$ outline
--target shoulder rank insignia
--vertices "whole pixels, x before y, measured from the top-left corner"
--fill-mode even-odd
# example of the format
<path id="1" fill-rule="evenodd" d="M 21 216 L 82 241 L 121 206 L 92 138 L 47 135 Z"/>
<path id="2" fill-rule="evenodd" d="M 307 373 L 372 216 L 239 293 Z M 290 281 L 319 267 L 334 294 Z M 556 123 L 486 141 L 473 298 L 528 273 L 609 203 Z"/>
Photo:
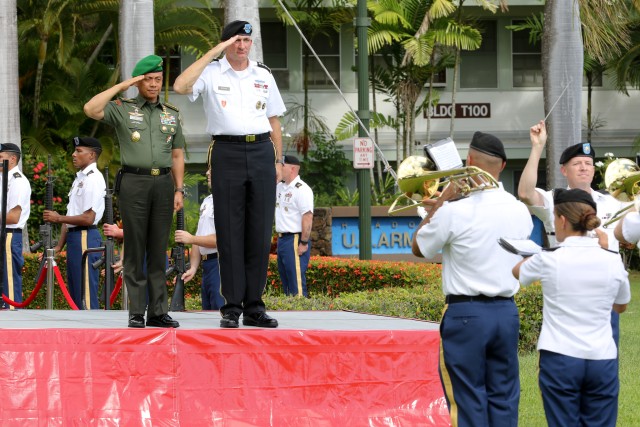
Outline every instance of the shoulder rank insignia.
<path id="1" fill-rule="evenodd" d="M 13 177 L 15 178 L 19 178 L 23 176 L 18 172 L 14 172 Z"/>
<path id="2" fill-rule="evenodd" d="M 561 247 L 559 246 L 554 247 L 542 248 L 542 251 L 548 252 L 552 252 L 555 251 Z"/>
<path id="3" fill-rule="evenodd" d="M 619 254 L 620 253 L 606 248 L 602 248 L 601 246 L 601 249 L 606 250 L 604 251 L 610 252 L 615 254 Z"/>
<path id="4" fill-rule="evenodd" d="M 135 103 L 138 101 L 134 98 L 119 98 L 121 101 L 129 103 Z"/>
<path id="5" fill-rule="evenodd" d="M 87 176 L 93 174 L 94 172 L 94 170 L 92 170 L 88 172 L 87 175 Z"/>
<path id="6" fill-rule="evenodd" d="M 303 184 L 299 182 L 295 184 L 296 189 L 297 188 L 300 188 L 302 185 Z"/>
<path id="7" fill-rule="evenodd" d="M 163 105 L 164 105 L 169 108 L 179 112 L 179 108 L 169 103 L 164 102 Z"/>
<path id="8" fill-rule="evenodd" d="M 257 62 L 257 66 L 261 68 L 266 69 L 270 74 L 272 73 L 270 68 L 264 64 L 260 62 Z"/>

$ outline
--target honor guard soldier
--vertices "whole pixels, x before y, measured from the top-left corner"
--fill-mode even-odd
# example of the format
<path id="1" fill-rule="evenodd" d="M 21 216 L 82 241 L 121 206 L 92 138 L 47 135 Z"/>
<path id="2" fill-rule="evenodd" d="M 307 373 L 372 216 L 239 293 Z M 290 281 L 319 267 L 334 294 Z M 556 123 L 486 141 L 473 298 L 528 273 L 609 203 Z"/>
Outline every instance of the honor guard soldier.
<path id="1" fill-rule="evenodd" d="M 2 171 L 2 160 L 8 160 L 8 173 L 6 215 L 5 214 L 7 239 L 5 246 L 2 250 L 5 265 L 3 281 L 3 294 L 13 301 L 22 303 L 22 271 L 24 264 L 23 252 L 22 231 L 26 226 L 30 213 L 30 207 L 31 187 L 29 182 L 18 167 L 21 156 L 20 148 L 16 144 L 3 142 L 0 146 L 0 171 Z M 0 188 L 2 188 L 2 174 L 0 174 Z M 8 307 L 2 302 L 3 307 Z M 8 308 L 14 309 L 13 305 Z M 2 199 L 0 194 L 0 204 Z"/>
<path id="2" fill-rule="evenodd" d="M 106 184 L 103 176 L 97 168 L 97 161 L 102 151 L 101 143 L 96 139 L 88 137 L 75 137 L 73 141 L 74 149 L 72 156 L 73 165 L 78 171 L 69 194 L 69 199 L 66 215 L 61 215 L 54 211 L 45 210 L 43 218 L 46 222 L 62 224 L 60 237 L 54 251 L 58 254 L 66 244 L 67 248 L 67 283 L 71 297 L 78 308 L 95 309 L 100 309 L 98 298 L 99 271 L 90 266 L 100 258 L 100 253 L 90 253 L 85 261 L 83 278 L 82 254 L 88 248 L 100 247 L 102 238 L 97 227 L 104 213 Z"/>
<path id="3" fill-rule="evenodd" d="M 306 271 L 308 267 L 310 256 L 310 237 L 313 219 L 313 190 L 299 177 L 300 162 L 297 157 L 290 155 L 284 156 L 283 181 L 278 183 L 276 191 L 277 196 L 275 222 L 278 235 L 277 251 L 278 269 L 285 295 L 308 296 L 306 284 Z"/>
<path id="4" fill-rule="evenodd" d="M 219 310 L 225 304 L 221 293 L 217 245 L 213 200 L 212 196 L 208 195 L 201 204 L 198 226 L 195 236 L 183 230 L 175 230 L 175 242 L 192 245 L 190 256 L 190 268 L 183 274 L 182 279 L 186 283 L 193 278 L 202 261 L 203 271 L 201 288 L 202 310 Z M 211 169 L 206 172 L 209 188 L 211 188 Z"/>
<path id="5" fill-rule="evenodd" d="M 221 327 L 238 328 L 241 313 L 244 325 L 273 328 L 278 326 L 277 320 L 267 315 L 262 296 L 266 282 L 276 198 L 276 183 L 281 179 L 282 167 L 281 155 L 282 151 L 281 130 L 279 118 L 286 110 L 271 71 L 264 65 L 248 59 L 251 44 L 252 25 L 245 21 L 233 21 L 224 27 L 220 43 L 187 68 L 176 80 L 174 86 L 175 92 L 188 95 L 192 102 L 202 95 L 207 123 L 206 131 L 211 135 L 210 164 L 212 171 L 212 192 L 214 204 L 222 291 L 226 303 L 221 310 L 222 316 Z M 215 59 L 224 51 L 226 56 L 219 60 Z"/>
<path id="6" fill-rule="evenodd" d="M 166 253 L 174 211 L 183 207 L 184 141 L 181 119 L 177 108 L 159 100 L 163 78 L 162 57 L 151 55 L 140 60 L 133 69 L 132 77 L 93 97 L 84 107 L 86 115 L 114 127 L 119 141 L 122 167 L 118 175 L 116 185 L 126 247 L 123 258 L 124 278 L 130 299 L 129 314 L 129 327 L 145 328 L 145 307 L 147 316 L 146 326 L 179 328 L 179 323 L 168 316 L 168 296 L 166 284 Z M 133 85 L 137 86 L 139 93 L 134 99 L 113 98 Z M 149 274 L 145 274 L 143 266 L 145 262 Z M 148 308 L 146 303 L 148 290 Z"/>
<path id="7" fill-rule="evenodd" d="M 518 197 L 529 207 L 529 211 L 543 222 L 550 246 L 556 246 L 553 210 L 553 190 L 547 191 L 536 187 L 539 161 L 546 145 L 547 137 L 545 122 L 541 121 L 530 128 L 531 152 L 522 174 L 518 189 Z M 586 142 L 569 146 L 563 152 L 559 160 L 561 174 L 566 177 L 569 189 L 576 188 L 584 190 L 591 195 L 597 206 L 597 214 L 602 223 L 608 221 L 623 207 L 622 203 L 610 195 L 601 193 L 592 189 L 591 185 L 595 174 L 595 150 L 590 143 Z M 615 252 L 619 252 L 619 243 L 614 234 L 615 227 L 604 228 L 600 227 L 591 231 L 588 236 L 598 240 L 603 247 Z M 615 342 L 619 343 L 619 314 L 612 311 L 611 321 Z"/>
<path id="8" fill-rule="evenodd" d="M 517 426 L 520 390 L 518 352 L 519 326 L 519 313 L 513 298 L 519 287 L 518 281 L 512 276 L 512 268 L 521 258 L 502 249 L 498 243 L 498 238 L 528 239 L 533 227 L 532 219 L 526 207 L 500 186 L 470 193 L 468 197 L 460 198 L 457 185 L 451 183 L 445 188 L 429 216 L 422 221 L 413 237 L 412 250 L 415 256 L 431 258 L 442 250 L 442 285 L 446 303 L 440 327 L 441 341 L 439 371 L 453 426 L 465 427 Z M 506 164 L 506 156 L 502 142 L 493 135 L 476 132 L 470 144 L 466 165 L 481 168 L 497 181 Z"/>
<path id="9" fill-rule="evenodd" d="M 617 418 L 619 385 L 617 362 L 617 348 L 611 332 L 611 312 L 622 313 L 626 308 L 631 296 L 627 272 L 619 254 L 600 247 L 596 239 L 588 237 L 587 233 L 600 225 L 601 221 L 596 214 L 597 205 L 590 194 L 580 189 L 557 189 L 553 192 L 555 232 L 559 247 L 552 251 L 544 251 L 520 262 L 513 268 L 513 274 L 524 286 L 540 280 L 543 296 L 543 322 L 537 346 L 539 353 L 539 384 L 548 426 L 578 425 L 582 426 L 615 427 Z"/>

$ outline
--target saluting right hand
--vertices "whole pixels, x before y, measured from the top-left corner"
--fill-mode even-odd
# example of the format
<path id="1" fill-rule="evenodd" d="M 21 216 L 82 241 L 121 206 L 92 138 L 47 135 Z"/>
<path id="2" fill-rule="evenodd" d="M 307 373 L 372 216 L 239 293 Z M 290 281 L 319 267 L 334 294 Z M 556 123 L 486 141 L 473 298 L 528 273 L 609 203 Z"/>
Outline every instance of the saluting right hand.
<path id="1" fill-rule="evenodd" d="M 140 75 L 140 76 L 133 77 L 124 81 L 119 84 L 119 87 L 120 91 L 125 91 L 138 82 L 142 80 L 144 80 L 145 76 L 144 75 Z"/>
<path id="2" fill-rule="evenodd" d="M 547 137 L 546 125 L 544 120 L 540 120 L 540 122 L 530 128 L 530 139 L 533 147 L 537 147 L 542 148 L 546 145 Z"/>

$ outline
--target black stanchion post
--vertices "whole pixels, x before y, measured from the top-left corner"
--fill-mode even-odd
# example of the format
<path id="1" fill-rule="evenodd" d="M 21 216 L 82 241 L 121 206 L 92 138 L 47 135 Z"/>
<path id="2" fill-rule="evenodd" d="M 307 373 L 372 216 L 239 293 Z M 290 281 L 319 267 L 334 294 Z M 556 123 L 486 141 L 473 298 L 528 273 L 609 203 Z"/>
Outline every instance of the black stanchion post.
<path id="1" fill-rule="evenodd" d="M 2 160 L 2 204 L 1 202 L 2 216 L 0 222 L 1 229 L 0 234 L 0 240 L 2 247 L 6 249 L 6 240 L 7 236 L 6 229 L 6 216 L 7 204 L 8 182 L 8 160 Z M 4 277 L 6 266 L 5 267 L 6 256 L 2 256 L 0 262 L 0 279 L 4 284 Z M 2 295 L 5 295 L 5 291 L 4 286 L 0 286 L 2 290 Z"/>

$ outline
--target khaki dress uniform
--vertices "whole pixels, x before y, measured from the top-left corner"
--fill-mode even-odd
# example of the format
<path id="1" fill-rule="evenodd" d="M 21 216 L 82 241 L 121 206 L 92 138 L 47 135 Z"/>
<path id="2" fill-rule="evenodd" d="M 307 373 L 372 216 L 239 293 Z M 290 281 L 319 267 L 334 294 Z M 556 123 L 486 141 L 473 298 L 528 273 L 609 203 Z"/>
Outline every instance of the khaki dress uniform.
<path id="1" fill-rule="evenodd" d="M 166 278 L 166 253 L 173 216 L 174 184 L 171 174 L 172 150 L 184 148 L 185 142 L 178 108 L 163 102 L 152 104 L 139 95 L 135 98 L 111 101 L 104 109 L 104 122 L 115 128 L 120 145 L 122 168 L 120 172 L 118 200 L 123 222 L 124 239 L 126 246 L 124 253 L 124 278 L 130 297 L 130 315 L 145 314 L 147 287 L 149 298 L 147 314 L 150 318 L 168 313 Z M 147 275 L 143 270 L 143 262 L 147 263 Z"/>

